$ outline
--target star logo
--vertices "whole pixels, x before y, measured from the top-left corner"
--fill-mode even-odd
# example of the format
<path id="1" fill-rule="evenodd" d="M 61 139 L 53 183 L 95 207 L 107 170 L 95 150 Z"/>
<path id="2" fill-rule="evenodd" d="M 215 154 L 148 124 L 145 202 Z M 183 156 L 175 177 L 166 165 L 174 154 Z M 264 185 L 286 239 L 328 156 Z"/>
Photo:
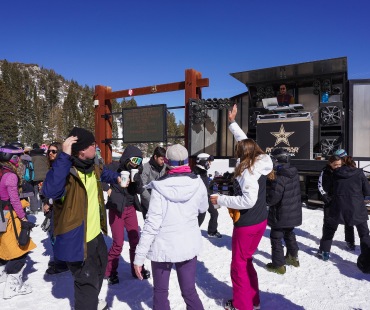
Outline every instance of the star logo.
<path id="1" fill-rule="evenodd" d="M 274 146 L 278 145 L 280 143 L 284 143 L 288 146 L 290 146 L 290 144 L 288 140 L 288 137 L 295 133 L 293 132 L 286 132 L 283 125 L 282 123 L 279 132 L 270 132 L 272 135 L 276 137 L 275 145 Z"/>

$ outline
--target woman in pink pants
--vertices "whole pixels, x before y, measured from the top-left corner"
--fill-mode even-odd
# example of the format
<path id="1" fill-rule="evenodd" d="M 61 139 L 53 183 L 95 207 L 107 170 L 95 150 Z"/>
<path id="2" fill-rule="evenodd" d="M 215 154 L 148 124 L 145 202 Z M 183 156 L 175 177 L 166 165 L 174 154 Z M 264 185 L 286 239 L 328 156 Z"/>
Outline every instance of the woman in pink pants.
<path id="1" fill-rule="evenodd" d="M 234 228 L 232 238 L 232 250 L 231 277 L 233 285 L 233 299 L 228 301 L 225 306 L 225 309 L 234 310 L 252 310 L 254 307 L 258 309 L 260 304 L 258 282 L 258 278 L 252 262 L 253 258 L 252 256 L 256 250 L 266 228 L 268 212 L 266 202 L 266 183 L 267 175 L 273 170 L 273 164 L 271 158 L 263 152 L 254 140 L 248 138 L 235 121 L 235 117 L 237 112 L 237 108 L 235 104 L 233 108 L 229 113 L 230 129 L 237 141 L 235 152 L 238 159 L 238 163 L 235 169 L 234 182 L 234 196 L 211 196 L 211 203 L 228 207 L 234 222 Z"/>

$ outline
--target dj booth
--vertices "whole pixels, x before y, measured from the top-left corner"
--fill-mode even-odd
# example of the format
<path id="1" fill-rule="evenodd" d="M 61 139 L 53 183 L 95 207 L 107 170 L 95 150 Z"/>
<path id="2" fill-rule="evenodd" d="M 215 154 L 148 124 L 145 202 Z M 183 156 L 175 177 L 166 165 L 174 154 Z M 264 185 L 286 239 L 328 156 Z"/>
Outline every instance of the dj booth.
<path id="1" fill-rule="evenodd" d="M 287 150 L 294 159 L 313 159 L 313 129 L 314 127 L 311 112 L 291 112 L 285 113 L 282 108 L 280 111 L 269 111 L 273 114 L 257 115 L 256 134 L 256 141 L 265 153 L 270 153 L 273 148 L 283 148 Z M 288 110 L 286 111 L 293 111 L 293 108 Z"/>

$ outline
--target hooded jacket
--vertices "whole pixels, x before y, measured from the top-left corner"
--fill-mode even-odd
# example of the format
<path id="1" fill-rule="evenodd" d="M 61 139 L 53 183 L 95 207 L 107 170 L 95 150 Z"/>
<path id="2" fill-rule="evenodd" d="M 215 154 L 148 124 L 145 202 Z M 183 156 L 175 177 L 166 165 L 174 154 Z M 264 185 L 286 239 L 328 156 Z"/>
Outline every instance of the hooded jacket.
<path id="1" fill-rule="evenodd" d="M 267 219 L 266 188 L 267 175 L 273 170 L 273 164 L 270 156 L 264 154 L 259 156 L 254 165 L 251 172 L 247 169 L 244 170 L 242 174 L 234 179 L 234 196 L 230 196 L 220 195 L 218 198 L 218 204 L 230 208 L 235 209 L 240 211 L 240 218 L 233 224 L 238 227 L 255 225 L 262 222 Z M 247 138 L 246 134 L 245 134 L 236 122 L 230 124 L 229 128 L 237 142 Z"/>
<path id="2" fill-rule="evenodd" d="M 55 240 L 54 249 L 56 257 L 61 260 L 69 262 L 81 261 L 85 260 L 87 256 L 86 247 L 86 239 L 88 203 L 88 196 L 84 185 L 76 169 L 72 164 L 72 157 L 66 153 L 62 152 L 54 162 L 45 179 L 42 190 L 46 199 L 52 198 L 54 202 L 53 206 L 54 218 L 54 234 Z M 96 157 L 93 172 L 95 175 L 97 183 L 100 214 L 100 225 L 103 233 L 107 234 L 106 212 L 104 206 L 104 199 L 101 184 L 101 180 L 109 183 L 116 183 L 119 173 L 110 171 L 102 166 Z"/>
<path id="3" fill-rule="evenodd" d="M 334 192 L 332 206 L 329 210 L 329 216 L 335 219 L 340 224 L 355 225 L 363 223 L 368 220 L 368 215 L 364 200 L 364 196 L 370 196 L 370 187 L 369 182 L 365 176 L 362 169 L 343 166 L 333 171 L 333 194 Z"/>
<path id="4" fill-rule="evenodd" d="M 267 175 L 271 172 L 273 166 L 270 156 L 263 154 L 257 159 L 252 169 L 252 173 L 250 173 L 248 169 L 245 169 L 242 174 L 234 179 L 234 196 L 230 196 L 220 195 L 218 199 L 218 204 L 230 208 L 235 209 L 240 211 L 240 219 L 233 224 L 236 226 L 251 226 L 262 222 L 267 219 L 266 188 Z"/>
<path id="5" fill-rule="evenodd" d="M 150 205 L 138 246 L 136 247 L 136 251 L 134 264 L 139 266 L 143 265 L 146 257 L 151 261 L 160 262 L 182 262 L 191 259 L 200 254 L 202 238 L 197 217 L 199 213 L 204 213 L 208 208 L 208 200 L 207 191 L 202 180 L 193 174 L 172 174 L 155 181 L 150 182 L 147 187 L 151 189 L 151 194 Z"/>
<path id="6" fill-rule="evenodd" d="M 141 207 L 137 194 L 141 194 L 143 191 L 142 182 L 130 182 L 127 188 L 123 188 L 118 184 L 103 184 L 103 190 L 106 191 L 110 188 L 112 190 L 106 204 L 106 209 L 115 209 L 121 214 L 126 206 L 134 205 L 136 210 L 140 211 Z M 120 158 L 119 163 L 115 162 L 112 163 L 107 166 L 108 169 L 119 173 L 122 171 L 129 171 L 132 169 L 127 164 L 131 157 L 142 157 L 142 152 L 136 146 L 128 145 Z M 142 164 L 138 168 L 140 173 L 142 170 Z"/>
<path id="7" fill-rule="evenodd" d="M 290 228 L 298 226 L 302 224 L 302 209 L 301 196 L 300 183 L 297 169 L 295 167 L 291 167 L 289 163 L 283 165 L 279 165 L 276 170 L 276 179 L 272 181 L 267 181 L 270 185 L 267 191 L 267 202 L 269 206 L 268 225 L 272 228 Z"/>

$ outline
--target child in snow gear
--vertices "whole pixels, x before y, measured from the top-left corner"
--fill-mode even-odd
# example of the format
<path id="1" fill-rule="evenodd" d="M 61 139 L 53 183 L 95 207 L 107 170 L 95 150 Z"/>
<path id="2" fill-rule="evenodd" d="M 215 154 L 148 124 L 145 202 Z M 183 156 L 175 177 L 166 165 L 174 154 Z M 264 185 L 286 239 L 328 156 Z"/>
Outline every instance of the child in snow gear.
<path id="1" fill-rule="evenodd" d="M 293 228 L 302 224 L 302 209 L 300 183 L 297 168 L 290 166 L 290 155 L 284 148 L 275 148 L 271 153 L 271 157 L 274 162 L 274 179 L 267 181 L 267 204 L 269 205 L 268 224 L 271 228 L 270 233 L 270 239 L 272 252 L 271 257 L 273 261 L 265 266 L 268 271 L 283 274 L 287 271 L 285 265 L 291 265 L 295 267 L 299 267 L 298 252 L 298 246 Z M 282 238 L 288 251 L 284 257 L 284 249 L 282 245 Z"/>

